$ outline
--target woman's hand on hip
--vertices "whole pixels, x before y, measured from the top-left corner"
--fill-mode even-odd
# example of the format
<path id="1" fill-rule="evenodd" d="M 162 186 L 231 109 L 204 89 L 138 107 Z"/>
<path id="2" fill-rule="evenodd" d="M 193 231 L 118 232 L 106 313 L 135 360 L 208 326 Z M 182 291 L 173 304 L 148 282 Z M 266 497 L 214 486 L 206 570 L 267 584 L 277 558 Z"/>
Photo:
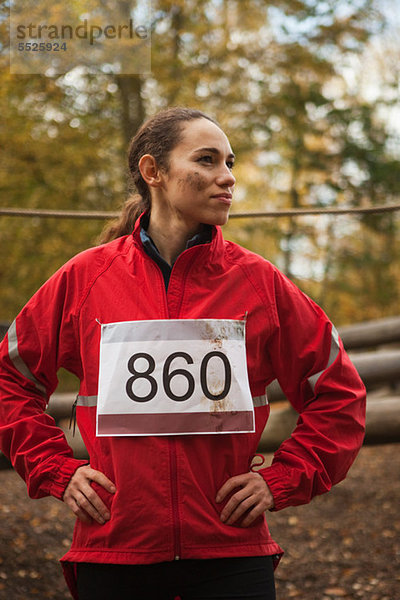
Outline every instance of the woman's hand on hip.
<path id="1" fill-rule="evenodd" d="M 84 465 L 76 470 L 64 492 L 63 500 L 81 522 L 90 523 L 93 518 L 98 524 L 103 524 L 110 519 L 110 512 L 91 485 L 94 482 L 102 487 L 108 492 L 112 494 L 116 491 L 115 485 L 102 473 L 93 469 L 88 465 Z"/>
<path id="2" fill-rule="evenodd" d="M 248 527 L 260 516 L 268 509 L 273 508 L 274 504 L 274 499 L 268 486 L 262 476 L 255 472 L 250 472 L 241 475 L 235 476 L 226 481 L 217 493 L 216 500 L 217 503 L 223 502 L 225 498 L 237 488 L 239 488 L 230 498 L 221 513 L 220 517 L 221 521 L 228 525 L 232 525 L 245 515 L 242 522 L 238 523 L 241 527 Z"/>

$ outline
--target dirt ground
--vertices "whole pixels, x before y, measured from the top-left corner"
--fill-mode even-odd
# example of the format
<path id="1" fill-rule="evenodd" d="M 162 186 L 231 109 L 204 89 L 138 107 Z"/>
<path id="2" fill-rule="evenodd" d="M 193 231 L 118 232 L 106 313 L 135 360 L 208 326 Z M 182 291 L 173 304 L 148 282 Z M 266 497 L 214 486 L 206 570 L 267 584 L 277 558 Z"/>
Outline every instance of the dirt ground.
<path id="1" fill-rule="evenodd" d="M 314 499 L 310 505 L 292 508 L 267 516 L 274 537 L 286 551 L 276 574 L 278 600 L 298 599 L 303 600 L 400 600 L 400 444 L 363 447 L 347 479 L 328 494 Z M 0 474 L 0 599 L 9 600 L 52 599 L 61 600 L 70 598 L 57 560 L 69 547 L 74 518 L 63 504 L 51 498 L 33 501 L 27 497 L 24 484 L 12 470 L 2 470 Z"/>

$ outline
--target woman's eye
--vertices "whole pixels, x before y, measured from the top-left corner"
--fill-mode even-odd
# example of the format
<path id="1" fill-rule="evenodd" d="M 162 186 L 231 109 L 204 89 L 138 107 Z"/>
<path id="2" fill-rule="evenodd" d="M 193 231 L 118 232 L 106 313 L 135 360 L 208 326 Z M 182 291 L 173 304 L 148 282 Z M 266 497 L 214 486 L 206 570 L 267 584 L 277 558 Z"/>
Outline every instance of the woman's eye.
<path id="1" fill-rule="evenodd" d="M 208 164 L 214 164 L 214 157 L 211 155 L 205 155 L 196 160 L 200 161 L 198 162 L 204 162 Z M 234 165 L 234 161 L 227 160 L 226 164 L 229 169 L 233 169 Z"/>
<path id="2" fill-rule="evenodd" d="M 211 164 L 213 161 L 213 157 L 210 155 L 207 155 L 200 157 L 199 161 L 203 161 Z"/>

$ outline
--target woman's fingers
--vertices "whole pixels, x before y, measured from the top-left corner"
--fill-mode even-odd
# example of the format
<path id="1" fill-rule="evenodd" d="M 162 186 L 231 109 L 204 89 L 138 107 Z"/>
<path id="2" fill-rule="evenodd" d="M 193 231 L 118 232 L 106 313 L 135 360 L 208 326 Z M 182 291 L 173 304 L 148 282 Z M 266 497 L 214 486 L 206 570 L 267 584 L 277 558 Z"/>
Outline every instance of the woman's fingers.
<path id="1" fill-rule="evenodd" d="M 74 495 L 74 500 L 80 512 L 83 511 L 98 522 L 103 524 L 110 519 L 110 514 L 108 509 L 98 495 L 88 483 L 85 483 Z"/>
<path id="2" fill-rule="evenodd" d="M 77 518 L 83 522 L 89 524 L 92 522 L 92 518 L 82 509 L 80 507 L 79 501 L 72 498 L 68 499 L 64 499 L 64 501 L 71 509 L 74 513 Z"/>
<path id="3" fill-rule="evenodd" d="M 248 526 L 268 509 L 273 507 L 274 504 L 273 497 L 266 483 L 260 474 L 254 473 L 248 473 L 230 478 L 221 488 L 217 494 L 216 501 L 221 502 L 231 493 L 236 489 L 239 488 L 237 492 L 233 494 L 221 512 L 221 521 L 228 525 L 235 523 L 246 514 L 240 525 L 244 527 Z"/>
<path id="4" fill-rule="evenodd" d="M 89 466 L 87 466 L 86 478 L 91 481 L 95 482 L 100 485 L 110 493 L 115 493 L 116 489 L 114 484 L 101 472 L 93 469 Z"/>
<path id="5" fill-rule="evenodd" d="M 70 481 L 65 491 L 63 500 L 71 509 L 77 517 L 84 522 L 88 523 L 93 519 L 99 523 L 103 524 L 110 519 L 110 512 L 90 483 L 95 482 L 110 493 L 115 493 L 116 489 L 114 484 L 102 473 L 93 469 L 88 464 L 77 469 Z"/>

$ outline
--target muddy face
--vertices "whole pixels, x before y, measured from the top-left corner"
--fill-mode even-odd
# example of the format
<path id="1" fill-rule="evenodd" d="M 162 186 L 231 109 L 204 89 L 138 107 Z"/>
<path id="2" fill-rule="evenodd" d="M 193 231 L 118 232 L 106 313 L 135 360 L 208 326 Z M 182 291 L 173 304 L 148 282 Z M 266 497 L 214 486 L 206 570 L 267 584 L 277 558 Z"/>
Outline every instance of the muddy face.
<path id="1" fill-rule="evenodd" d="M 206 189 L 208 185 L 208 181 L 206 177 L 202 176 L 199 172 L 195 171 L 195 172 L 187 174 L 185 178 L 180 178 L 178 183 L 181 188 L 190 189 L 196 192 L 200 192 Z"/>
<path id="2" fill-rule="evenodd" d="M 152 217 L 159 214 L 170 222 L 176 219 L 179 224 L 179 232 L 186 226 L 188 234 L 193 235 L 201 224 L 222 225 L 227 222 L 235 181 L 232 170 L 234 156 L 227 137 L 218 126 L 206 119 L 202 118 L 190 121 L 182 125 L 180 142 L 169 154 L 169 166 L 167 171 L 158 173 L 157 188 L 157 194 L 152 193 L 152 202 L 161 204 L 162 212 L 152 211 Z"/>

